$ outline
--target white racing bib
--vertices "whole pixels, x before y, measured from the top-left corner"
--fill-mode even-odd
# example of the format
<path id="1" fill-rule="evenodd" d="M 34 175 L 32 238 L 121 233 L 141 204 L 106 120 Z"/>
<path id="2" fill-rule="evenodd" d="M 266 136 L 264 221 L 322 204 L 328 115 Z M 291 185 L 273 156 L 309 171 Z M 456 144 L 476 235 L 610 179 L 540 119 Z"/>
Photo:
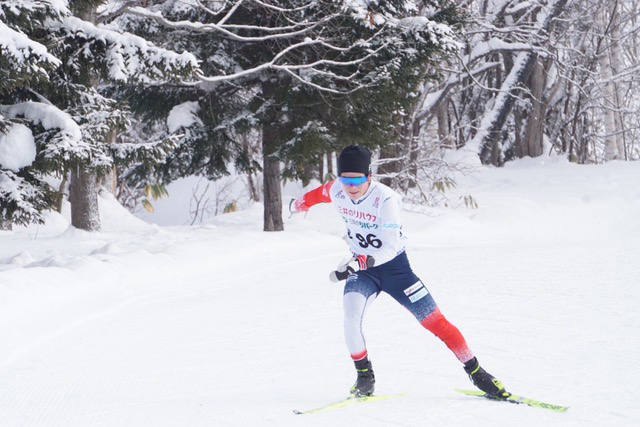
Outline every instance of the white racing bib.
<path id="1" fill-rule="evenodd" d="M 330 188 L 330 198 L 339 215 L 343 218 L 347 229 L 347 238 L 351 251 L 357 255 L 370 255 L 374 257 L 376 266 L 383 264 L 394 258 L 405 249 L 405 240 L 400 219 L 401 205 L 401 196 L 389 187 L 378 182 L 371 181 L 370 187 L 365 195 L 357 201 L 352 201 L 344 190 L 343 184 L 337 179 Z"/>

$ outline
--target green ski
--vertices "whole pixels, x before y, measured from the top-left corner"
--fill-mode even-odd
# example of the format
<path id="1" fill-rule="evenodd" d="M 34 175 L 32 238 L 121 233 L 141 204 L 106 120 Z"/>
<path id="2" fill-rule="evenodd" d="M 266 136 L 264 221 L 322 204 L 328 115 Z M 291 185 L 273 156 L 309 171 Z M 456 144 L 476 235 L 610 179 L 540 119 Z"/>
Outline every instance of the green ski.
<path id="1" fill-rule="evenodd" d="M 323 406 L 303 411 L 295 410 L 293 412 L 298 415 L 305 414 L 309 414 L 322 411 L 335 409 L 342 408 L 349 405 L 357 403 L 364 403 L 377 401 L 388 400 L 392 398 L 402 397 L 406 395 L 406 393 L 399 393 L 401 394 L 387 395 L 383 395 L 365 396 L 359 397 L 351 396 L 345 399 Z"/>
<path id="2" fill-rule="evenodd" d="M 543 402 L 514 394 L 510 394 L 503 398 L 499 398 L 488 395 L 484 392 L 476 390 L 455 389 L 455 391 L 466 395 L 482 397 L 493 400 L 502 401 L 506 401 L 518 404 L 524 404 L 533 407 L 548 409 L 557 412 L 565 412 L 570 408 L 567 406 L 562 406 Z"/>

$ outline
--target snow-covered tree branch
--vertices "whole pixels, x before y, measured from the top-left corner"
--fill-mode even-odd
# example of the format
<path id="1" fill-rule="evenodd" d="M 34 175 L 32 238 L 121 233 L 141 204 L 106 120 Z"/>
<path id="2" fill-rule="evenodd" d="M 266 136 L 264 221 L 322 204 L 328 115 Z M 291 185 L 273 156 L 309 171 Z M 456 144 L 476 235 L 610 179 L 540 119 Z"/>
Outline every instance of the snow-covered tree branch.
<path id="1" fill-rule="evenodd" d="M 335 93 L 345 93 L 372 85 L 385 78 L 388 73 L 382 72 L 372 74 L 368 68 L 358 66 L 387 55 L 412 56 L 416 51 L 402 51 L 399 47 L 407 42 L 401 39 L 413 38 L 426 44 L 436 45 L 444 52 L 453 52 L 457 47 L 451 28 L 423 17 L 418 19 L 394 16 L 393 9 L 416 10 L 415 1 L 398 1 L 396 7 L 386 7 L 376 1 L 368 2 L 368 8 L 362 2 L 344 1 L 289 1 L 269 2 L 237 0 L 237 1 L 215 2 L 216 9 L 212 10 L 199 1 L 177 14 L 174 1 L 148 7 L 129 7 L 123 9 L 129 17 L 152 20 L 164 31 L 209 37 L 221 44 L 220 53 L 233 44 L 238 49 L 251 49 L 262 44 L 270 54 L 251 66 L 242 65 L 230 58 L 225 60 L 219 55 L 220 67 L 208 67 L 212 70 L 198 75 L 201 81 L 211 83 L 234 81 L 268 70 L 284 72 L 317 89 Z M 365 38 L 344 37 L 351 29 L 359 27 Z M 207 18 L 203 19 L 202 11 L 206 12 Z M 342 84 L 334 84 L 337 79 Z"/>

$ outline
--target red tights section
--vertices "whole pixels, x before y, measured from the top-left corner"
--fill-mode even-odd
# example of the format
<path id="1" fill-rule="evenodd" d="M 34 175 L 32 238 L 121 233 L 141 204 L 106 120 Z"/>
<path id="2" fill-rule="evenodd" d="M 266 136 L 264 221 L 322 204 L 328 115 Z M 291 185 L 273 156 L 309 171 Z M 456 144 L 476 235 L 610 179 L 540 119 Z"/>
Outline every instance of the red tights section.
<path id="1" fill-rule="evenodd" d="M 356 354 L 351 354 L 351 356 L 352 360 L 356 361 L 364 359 L 368 354 L 366 348 L 363 352 Z"/>
<path id="2" fill-rule="evenodd" d="M 440 310 L 437 308 L 428 316 L 420 322 L 422 326 L 431 332 L 444 342 L 447 346 L 456 356 L 463 364 L 474 357 L 464 338 L 458 329 L 453 325 L 441 314 Z"/>

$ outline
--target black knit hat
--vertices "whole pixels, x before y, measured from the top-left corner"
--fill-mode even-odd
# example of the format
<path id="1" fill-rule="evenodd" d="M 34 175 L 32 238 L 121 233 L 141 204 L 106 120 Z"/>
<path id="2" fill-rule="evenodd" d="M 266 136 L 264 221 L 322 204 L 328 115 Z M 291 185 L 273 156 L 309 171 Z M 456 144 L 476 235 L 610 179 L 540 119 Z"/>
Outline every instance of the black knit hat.
<path id="1" fill-rule="evenodd" d="M 349 145 L 342 150 L 337 160 L 338 170 L 338 175 L 340 175 L 344 172 L 358 172 L 366 175 L 370 174 L 371 153 L 369 149 L 363 146 L 355 145 Z"/>

